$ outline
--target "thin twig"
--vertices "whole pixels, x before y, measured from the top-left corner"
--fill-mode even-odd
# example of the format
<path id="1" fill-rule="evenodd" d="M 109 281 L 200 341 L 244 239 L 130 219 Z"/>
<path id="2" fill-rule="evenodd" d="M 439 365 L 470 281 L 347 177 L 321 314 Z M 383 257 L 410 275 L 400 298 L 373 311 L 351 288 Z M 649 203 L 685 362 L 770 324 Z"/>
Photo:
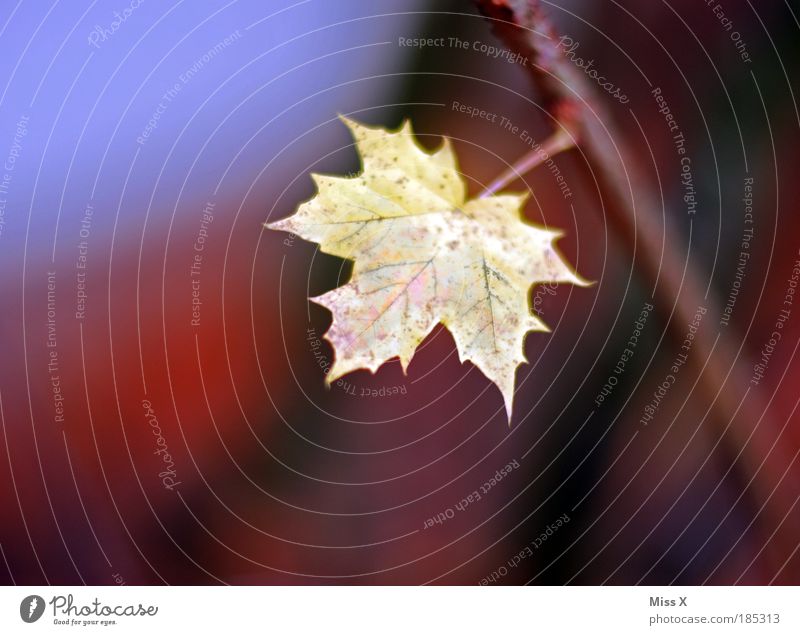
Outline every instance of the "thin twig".
<path id="1" fill-rule="evenodd" d="M 612 229 L 632 251 L 638 272 L 653 288 L 656 308 L 667 321 L 674 341 L 681 343 L 698 307 L 706 306 L 708 316 L 721 315 L 715 299 L 707 296 L 695 272 L 685 266 L 680 247 L 684 242 L 662 221 L 661 208 L 638 169 L 636 159 L 629 154 L 585 77 L 563 54 L 555 31 L 544 12 L 540 0 L 474 0 L 481 11 L 491 22 L 494 32 L 513 51 L 533 61 L 527 67 L 548 111 L 559 122 L 572 130 L 581 153 L 587 162 L 603 203 L 603 208 Z M 792 488 L 800 479 L 797 465 L 787 448 L 785 431 L 770 419 L 764 397 L 758 390 L 746 390 L 749 375 L 739 357 L 742 342 L 723 329 L 717 337 L 695 337 L 690 361 L 700 375 L 700 384 L 710 404 L 709 422 L 741 474 L 740 479 L 750 490 L 749 495 L 755 509 L 764 506 L 757 521 L 771 566 L 778 570 L 794 550 L 800 531 L 800 517 L 785 512 L 794 504 L 796 494 Z M 765 538 L 779 527 L 771 541 Z"/>
<path id="2" fill-rule="evenodd" d="M 528 172 L 558 153 L 575 147 L 574 139 L 564 128 L 560 127 L 555 130 L 551 136 L 516 162 L 497 177 L 477 198 L 483 198 L 493 195 Z"/>

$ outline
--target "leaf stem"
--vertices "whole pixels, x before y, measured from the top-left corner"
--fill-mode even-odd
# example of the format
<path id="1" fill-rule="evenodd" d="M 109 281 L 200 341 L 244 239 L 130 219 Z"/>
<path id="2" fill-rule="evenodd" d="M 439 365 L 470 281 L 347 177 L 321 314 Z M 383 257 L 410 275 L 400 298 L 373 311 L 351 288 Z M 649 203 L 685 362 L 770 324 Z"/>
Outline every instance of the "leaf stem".
<path id="1" fill-rule="evenodd" d="M 483 198 L 493 195 L 558 153 L 575 147 L 575 139 L 565 128 L 560 127 L 541 144 L 537 144 L 534 148 L 509 167 L 496 178 L 479 194 L 478 198 Z"/>

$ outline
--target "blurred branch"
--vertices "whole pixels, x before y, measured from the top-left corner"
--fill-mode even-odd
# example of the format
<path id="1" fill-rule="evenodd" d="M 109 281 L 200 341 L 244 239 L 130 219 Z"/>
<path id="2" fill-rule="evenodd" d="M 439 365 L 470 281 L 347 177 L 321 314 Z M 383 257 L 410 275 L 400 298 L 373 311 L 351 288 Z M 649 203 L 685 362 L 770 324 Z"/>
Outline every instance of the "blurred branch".
<path id="1" fill-rule="evenodd" d="M 573 137 L 589 167 L 611 227 L 622 243 L 631 249 L 638 273 L 652 286 L 656 308 L 666 320 L 672 337 L 680 344 L 699 306 L 706 306 L 708 316 L 722 315 L 713 296 L 708 298 L 695 272 L 686 265 L 682 241 L 662 219 L 662 210 L 637 168 L 637 159 L 626 152 L 621 136 L 614 131 L 611 117 L 607 116 L 584 76 L 562 53 L 557 35 L 538 0 L 474 0 L 482 13 L 490 20 L 494 32 L 514 52 L 532 61 L 528 68 L 547 110 Z M 763 505 L 758 519 L 773 571 L 777 571 L 796 546 L 795 542 L 800 533 L 800 516 L 786 512 L 797 502 L 791 484 L 800 482 L 795 457 L 788 454 L 785 431 L 768 419 L 767 406 L 759 390 L 747 390 L 749 376 L 740 363 L 741 343 L 723 330 L 718 337 L 699 337 L 694 340 L 691 362 L 700 374 L 700 384 L 710 404 L 709 422 L 737 465 L 743 486 L 752 488 L 750 496 L 757 509 Z M 764 538 L 775 532 L 771 541 Z"/>

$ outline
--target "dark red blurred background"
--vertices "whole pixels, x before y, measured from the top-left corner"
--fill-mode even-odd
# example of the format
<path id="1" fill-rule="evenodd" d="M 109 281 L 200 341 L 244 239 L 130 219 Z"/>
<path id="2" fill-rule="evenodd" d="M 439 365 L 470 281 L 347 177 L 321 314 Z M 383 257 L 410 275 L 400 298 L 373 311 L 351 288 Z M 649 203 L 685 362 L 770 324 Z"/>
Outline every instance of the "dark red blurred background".
<path id="1" fill-rule="evenodd" d="M 519 136 L 452 109 L 455 101 L 502 115 L 542 141 L 552 129 L 524 65 L 493 57 L 474 43 L 503 48 L 470 1 L 310 2 L 290 6 L 276 2 L 143 4 L 111 33 L 114 6 L 1 9 L 0 156 L 15 156 L 0 228 L 1 297 L 0 580 L 7 584 L 325 584 L 800 583 L 797 480 L 799 307 L 789 316 L 760 384 L 749 389 L 768 406 L 752 426 L 775 445 L 752 470 L 752 450 L 714 417 L 695 368 L 684 369 L 647 427 L 639 419 L 680 348 L 668 331 L 670 306 L 656 305 L 629 365 L 607 400 L 597 407 L 594 400 L 614 370 L 653 284 L 632 261 L 635 247 L 609 225 L 591 171 L 577 150 L 555 157 L 573 195 L 565 200 L 547 167 L 540 167 L 511 189 L 531 188 L 527 218 L 565 230 L 559 248 L 594 287 L 532 290 L 532 303 L 554 332 L 530 335 L 525 345 L 530 363 L 519 368 L 513 422 L 507 425 L 499 391 L 471 364 L 460 364 L 447 330 L 437 327 L 415 356 L 406 377 L 392 360 L 373 375 L 361 370 L 325 389 L 323 371 L 334 353 L 322 337 L 331 315 L 307 299 L 346 281 L 351 266 L 294 237 L 262 228 L 263 221 L 287 216 L 314 192 L 310 171 L 347 175 L 359 169 L 358 159 L 337 113 L 391 128 L 410 117 L 422 143 L 431 149 L 450 136 L 473 195 L 528 149 Z M 544 4 L 557 29 L 579 43 L 579 52 L 631 98 L 624 106 L 602 92 L 610 133 L 638 166 L 676 240 L 668 245 L 717 305 L 725 306 L 737 270 L 744 216 L 744 179 L 753 177 L 753 250 L 728 327 L 709 311 L 698 336 L 712 341 L 722 329 L 733 335 L 742 367 L 751 372 L 774 328 L 798 254 L 798 109 L 794 91 L 800 67 L 797 8 L 787 2 L 727 2 L 717 10 L 695 1 L 634 2 L 562 0 Z M 660 86 L 686 138 L 699 205 L 689 228 L 675 147 L 651 90 Z M 402 46 L 398 38 L 463 39 L 469 48 Z M 86 315 L 76 316 L 81 254 L 86 255 Z M 477 501 L 455 507 L 511 463 L 512 468 Z M 201 228 L 207 232 L 199 272 L 190 269 Z M 151 137 L 136 141 L 160 107 Z M 201 305 L 192 315 L 193 280 Z"/>

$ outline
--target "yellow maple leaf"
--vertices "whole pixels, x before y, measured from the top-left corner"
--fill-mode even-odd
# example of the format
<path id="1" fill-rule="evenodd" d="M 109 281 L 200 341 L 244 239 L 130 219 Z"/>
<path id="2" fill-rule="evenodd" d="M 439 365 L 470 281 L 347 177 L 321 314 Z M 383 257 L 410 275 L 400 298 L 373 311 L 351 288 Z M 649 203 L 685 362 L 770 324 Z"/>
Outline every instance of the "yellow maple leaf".
<path id="1" fill-rule="evenodd" d="M 342 117 L 354 135 L 364 168 L 356 178 L 312 175 L 319 189 L 315 197 L 300 206 L 294 216 L 266 225 L 271 229 L 287 231 L 319 244 L 324 252 L 356 261 L 350 282 L 312 300 L 333 312 L 333 322 L 325 337 L 334 347 L 335 361 L 326 378 L 328 384 L 344 374 L 364 367 L 372 372 L 391 358 L 398 357 L 404 372 L 418 346 L 439 321 L 452 333 L 461 362 L 469 360 L 501 389 L 509 422 L 511 418 L 516 366 L 527 361 L 522 347 L 527 331 L 550 331 L 530 310 L 528 293 L 532 284 L 553 283 L 589 284 L 576 274 L 553 247 L 561 232 L 526 223 L 520 213 L 528 194 L 505 194 L 469 200 L 448 139 L 437 152 L 429 153 L 417 145 L 408 120 L 396 132 L 365 126 Z"/>

